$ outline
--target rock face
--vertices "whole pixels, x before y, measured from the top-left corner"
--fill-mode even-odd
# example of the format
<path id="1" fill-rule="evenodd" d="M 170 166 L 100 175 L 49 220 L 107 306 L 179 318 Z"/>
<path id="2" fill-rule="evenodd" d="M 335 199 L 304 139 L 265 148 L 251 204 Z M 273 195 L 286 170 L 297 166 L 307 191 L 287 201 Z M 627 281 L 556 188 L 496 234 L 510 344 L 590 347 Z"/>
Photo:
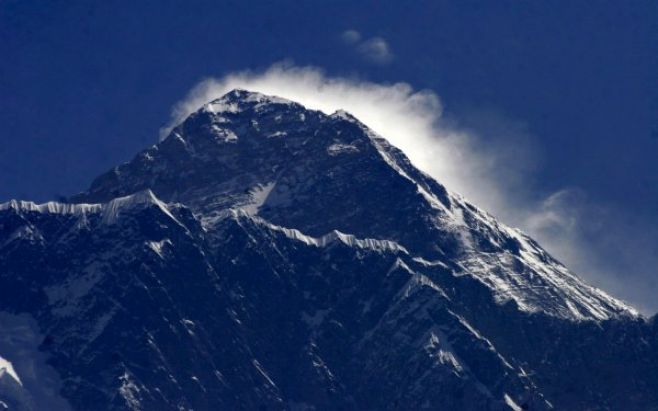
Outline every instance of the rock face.
<path id="1" fill-rule="evenodd" d="M 634 309 L 583 282 L 523 233 L 504 225 L 415 168 L 403 154 L 344 111 L 326 115 L 286 100 L 236 89 L 192 114 L 164 140 L 96 179 L 87 191 L 72 197 L 68 203 L 11 202 L 0 205 L 0 311 L 32 316 L 45 336 L 40 347 L 62 380 L 61 395 L 75 410 L 406 410 L 429 409 L 470 410 L 658 410 L 658 333 L 655 320 L 644 320 Z"/>

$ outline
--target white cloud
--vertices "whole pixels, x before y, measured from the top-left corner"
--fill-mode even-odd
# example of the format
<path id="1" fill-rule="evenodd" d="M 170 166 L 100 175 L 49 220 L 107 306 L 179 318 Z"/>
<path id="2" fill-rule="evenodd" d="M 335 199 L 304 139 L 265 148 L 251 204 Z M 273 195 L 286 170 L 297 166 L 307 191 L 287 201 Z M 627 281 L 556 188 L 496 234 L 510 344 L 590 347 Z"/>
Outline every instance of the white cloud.
<path id="1" fill-rule="evenodd" d="M 345 43 L 349 44 L 353 44 L 358 43 L 361 39 L 361 35 L 358 31 L 354 30 L 347 30 L 342 33 L 341 37 Z"/>
<path id="2" fill-rule="evenodd" d="M 646 314 L 656 313 L 658 309 L 658 302 L 655 297 L 658 293 L 658 280 L 656 276 L 658 264 L 658 228 L 652 230 L 644 221 L 635 219 L 632 214 L 633 210 L 621 210 L 593 202 L 582 190 L 570 188 L 557 191 L 547 197 L 535 208 L 526 207 L 529 211 L 521 222 L 523 227 L 553 254 L 573 270 L 591 283 L 609 292 L 634 304 L 638 309 Z"/>
<path id="3" fill-rule="evenodd" d="M 358 47 L 358 51 L 367 59 L 375 63 L 384 64 L 389 62 L 394 58 L 386 41 L 379 37 L 375 37 L 361 43 Z"/>
<path id="4" fill-rule="evenodd" d="M 506 223 L 522 228 L 569 266 L 573 266 L 589 281 L 636 303 L 647 311 L 658 309 L 657 305 L 634 291 L 639 285 L 613 274 L 598 260 L 585 231 L 597 223 L 600 213 L 596 206 L 587 202 L 584 193 L 576 189 L 567 189 L 543 196 L 532 187 L 532 173 L 539 163 L 530 135 L 523 123 L 508 120 L 498 113 L 487 111 L 474 112 L 469 118 L 472 122 L 467 127 L 443 116 L 440 98 L 433 91 L 413 89 L 408 83 L 379 84 L 352 78 L 330 77 L 318 68 L 284 64 L 275 64 L 264 72 L 242 71 L 202 81 L 190 91 L 189 95 L 173 107 L 171 123 L 161 133 L 164 137 L 171 128 L 205 103 L 235 88 L 241 88 L 284 97 L 328 114 L 340 109 L 350 112 L 379 134 L 404 151 L 413 163 L 449 188 L 464 195 L 476 204 L 498 216 Z M 658 285 L 654 284 L 652 291 L 658 293 Z"/>
<path id="5" fill-rule="evenodd" d="M 342 40 L 347 44 L 353 46 L 358 53 L 364 58 L 372 63 L 381 64 L 385 64 L 391 62 L 394 56 L 387 42 L 382 37 L 374 37 L 362 41 L 362 34 L 355 30 L 351 29 L 343 32 L 341 36 Z"/>
<path id="6" fill-rule="evenodd" d="M 562 189 L 550 195 L 542 201 L 537 210 L 528 217 L 526 221 L 526 225 L 531 232 L 547 232 L 551 231 L 560 236 L 571 233 L 577 228 L 578 220 L 578 213 L 582 199 L 583 194 L 580 190 L 574 189 Z"/>

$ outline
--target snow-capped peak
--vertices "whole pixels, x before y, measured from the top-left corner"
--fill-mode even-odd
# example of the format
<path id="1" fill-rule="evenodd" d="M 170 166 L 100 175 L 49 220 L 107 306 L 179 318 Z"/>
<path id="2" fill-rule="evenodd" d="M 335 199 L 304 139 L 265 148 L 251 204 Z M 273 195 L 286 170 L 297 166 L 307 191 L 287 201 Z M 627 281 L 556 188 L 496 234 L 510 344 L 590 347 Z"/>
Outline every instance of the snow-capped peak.
<path id="1" fill-rule="evenodd" d="M 191 208 L 209 229 L 228 209 L 241 208 L 278 226 L 297 230 L 317 239 L 335 230 L 360 238 L 389 240 L 401 245 L 416 257 L 430 261 L 445 259 L 456 265 L 458 274 L 471 276 L 486 286 L 501 304 L 514 300 L 520 310 L 576 320 L 601 320 L 621 315 L 637 316 L 636 312 L 625 304 L 587 285 L 525 236 L 519 235 L 414 167 L 405 155 L 343 109 L 328 116 L 285 99 L 240 89 L 236 89 L 209 103 L 178 126 L 172 133 L 176 138 L 163 142 L 143 155 L 98 179 L 87 194 L 74 201 L 109 202 L 106 213 L 111 222 L 115 207 L 137 200 L 129 194 L 152 187 L 163 200 L 180 202 Z M 166 206 L 148 191 L 145 196 L 166 211 Z M 129 197 L 110 201 L 118 193 Z"/>
<path id="2" fill-rule="evenodd" d="M 202 108 L 203 111 L 218 115 L 225 113 L 230 113 L 235 114 L 251 108 L 258 110 L 264 106 L 273 104 L 280 105 L 296 105 L 296 103 L 286 99 L 275 96 L 271 96 L 256 92 L 249 91 L 242 89 L 235 89 L 206 104 Z"/>
<path id="3" fill-rule="evenodd" d="M 39 349 L 49 353 L 64 379 L 62 392 L 80 409 L 279 409 L 457 409 L 461 410 L 650 409 L 658 400 L 652 382 L 656 380 L 656 324 L 646 325 L 632 308 L 583 282 L 526 235 L 505 226 L 414 167 L 405 155 L 343 110 L 329 116 L 289 101 L 236 89 L 199 109 L 173 130 L 171 136 L 94 180 L 90 189 L 63 203 L 10 202 L 0 205 L 0 311 L 29 312 L 48 335 L 39 339 Z M 14 383 L 0 360 L 0 381 Z M 31 386 L 28 373 L 16 367 L 27 388 Z M 0 335 L 0 354 L 7 353 L 4 340 Z M 614 379 L 612 372 L 635 377 Z M 0 383 L 0 409 L 4 399 Z"/>

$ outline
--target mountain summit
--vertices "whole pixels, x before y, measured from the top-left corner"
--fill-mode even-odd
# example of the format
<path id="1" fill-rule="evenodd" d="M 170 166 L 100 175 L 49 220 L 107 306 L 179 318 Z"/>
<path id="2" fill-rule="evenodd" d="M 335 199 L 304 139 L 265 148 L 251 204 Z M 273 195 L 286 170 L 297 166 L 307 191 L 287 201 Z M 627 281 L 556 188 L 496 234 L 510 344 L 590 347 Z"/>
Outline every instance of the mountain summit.
<path id="1" fill-rule="evenodd" d="M 74 202 L 103 202 L 149 188 L 165 201 L 186 204 L 208 229 L 229 210 L 240 210 L 278 226 L 296 229 L 305 234 L 318 237 L 335 230 L 360 237 L 395 241 L 421 259 L 450 265 L 456 274 L 471 276 L 486 285 L 500 302 L 513 301 L 524 311 L 536 311 L 568 319 L 605 319 L 621 315 L 637 316 L 633 309 L 584 283 L 551 257 L 532 240 L 518 231 L 505 226 L 415 168 L 404 155 L 349 114 L 341 111 L 329 116 L 286 100 L 236 89 L 221 98 L 208 103 L 173 130 L 163 142 L 143 152 L 135 159 L 99 177 L 87 192 L 73 197 Z"/>
<path id="2" fill-rule="evenodd" d="M 503 224 L 414 167 L 404 154 L 345 111 L 327 115 L 282 98 L 236 89 L 198 109 L 157 144 L 95 179 L 88 190 L 71 197 L 68 203 L 11 202 L 0 205 L 0 310 L 11 316 L 28 316 L 43 337 L 39 347 L 61 380 L 61 395 L 75 410 L 169 410 L 265 409 L 272 410 L 414 410 L 418 409 L 521 410 L 658 409 L 658 330 L 628 305 L 583 282 L 526 235 Z M 29 410 L 29 386 L 19 394 L 6 394 L 0 384 L 0 400 Z M 11 350 L 0 343 L 0 355 L 13 363 L 19 378 L 22 370 L 3 350 Z"/>

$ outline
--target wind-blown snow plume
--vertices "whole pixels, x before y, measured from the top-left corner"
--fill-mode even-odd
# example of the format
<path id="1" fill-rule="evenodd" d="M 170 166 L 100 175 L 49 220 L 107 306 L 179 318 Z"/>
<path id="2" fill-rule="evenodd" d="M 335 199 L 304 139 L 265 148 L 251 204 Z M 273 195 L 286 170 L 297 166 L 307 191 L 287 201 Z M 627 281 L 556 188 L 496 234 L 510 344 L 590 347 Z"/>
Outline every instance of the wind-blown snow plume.
<path id="1" fill-rule="evenodd" d="M 470 198 L 480 205 L 494 211 L 504 208 L 496 205 L 503 201 L 500 184 L 489 177 L 496 168 L 505 166 L 497 160 L 497 155 L 482 148 L 480 142 L 473 134 L 450 127 L 442 118 L 442 107 L 439 97 L 431 91 L 416 91 L 407 83 L 385 84 L 376 84 L 355 79 L 327 77 L 321 70 L 311 67 L 299 67 L 278 63 L 264 72 L 245 71 L 231 74 L 219 79 L 211 78 L 204 80 L 192 89 L 186 98 L 175 105 L 169 125 L 161 130 L 161 138 L 165 137 L 173 127 L 205 103 L 218 97 L 235 88 L 242 88 L 279 96 L 302 103 L 306 107 L 330 114 L 340 109 L 346 110 L 404 151 L 416 165 L 450 188 Z M 511 172 L 516 172 L 516 167 L 505 167 Z"/>
<path id="2" fill-rule="evenodd" d="M 302 103 L 308 108 L 322 111 L 329 114 L 341 109 L 346 110 L 405 152 L 414 164 L 454 191 L 458 192 L 510 224 L 525 230 L 588 280 L 636 303 L 647 312 L 658 310 L 658 305 L 652 305 L 644 294 L 638 297 L 628 281 L 603 268 L 606 264 L 594 263 L 592 247 L 579 232 L 584 213 L 574 214 L 573 209 L 589 206 L 578 202 L 579 196 L 569 195 L 570 207 L 564 207 L 566 193 L 574 194 L 573 190 L 559 190 L 554 193 L 541 193 L 532 186 L 530 175 L 539 163 L 533 144 L 533 138 L 525 129 L 523 123 L 511 121 L 496 113 L 486 112 L 474 113 L 474 123 L 463 125 L 443 116 L 441 100 L 433 91 L 415 90 L 408 83 L 378 84 L 354 78 L 329 77 L 320 69 L 313 67 L 300 67 L 280 62 L 261 72 L 245 71 L 231 73 L 220 78 L 208 78 L 196 85 L 187 96 L 173 107 L 171 121 L 161 131 L 161 138 L 166 137 L 172 128 L 205 103 L 221 96 L 232 89 L 241 88 L 279 96 Z"/>

